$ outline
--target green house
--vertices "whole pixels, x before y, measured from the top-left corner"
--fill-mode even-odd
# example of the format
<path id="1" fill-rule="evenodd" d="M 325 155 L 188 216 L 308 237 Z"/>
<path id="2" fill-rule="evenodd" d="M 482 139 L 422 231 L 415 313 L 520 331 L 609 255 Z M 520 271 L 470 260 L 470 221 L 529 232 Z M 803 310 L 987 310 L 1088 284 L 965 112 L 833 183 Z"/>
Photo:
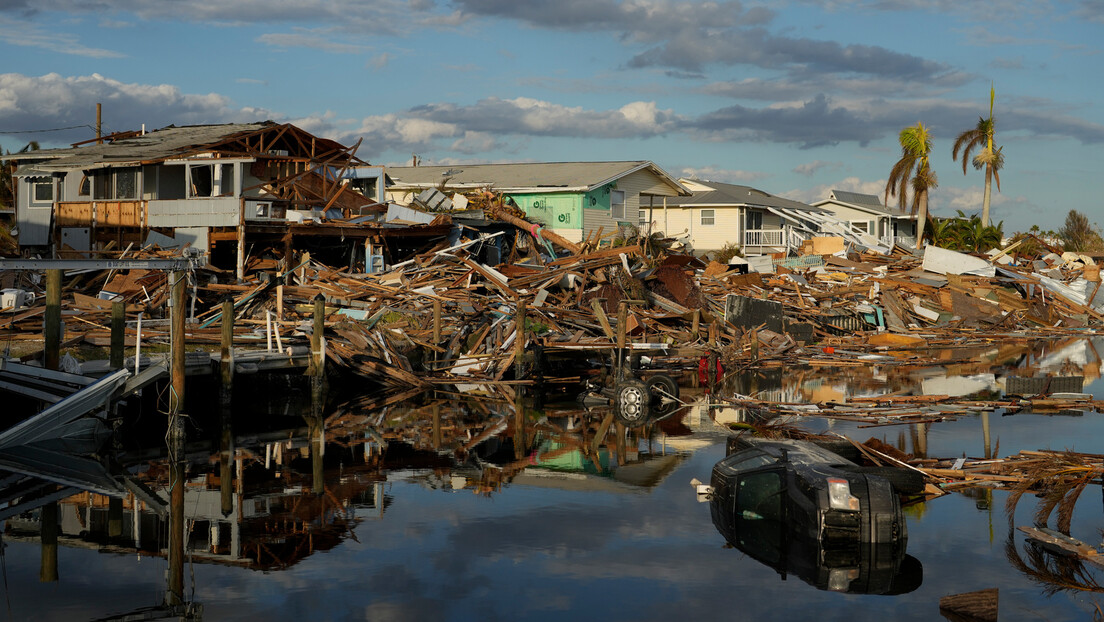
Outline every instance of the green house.
<path id="1" fill-rule="evenodd" d="M 428 188 L 437 188 L 448 194 L 491 189 L 512 199 L 529 219 L 572 241 L 578 242 L 601 229 L 604 235 L 641 226 L 648 207 L 661 207 L 669 197 L 688 196 L 690 192 L 667 173 L 650 161 L 618 161 L 614 162 L 576 162 L 387 167 L 389 201 L 409 205 L 415 195 Z"/>

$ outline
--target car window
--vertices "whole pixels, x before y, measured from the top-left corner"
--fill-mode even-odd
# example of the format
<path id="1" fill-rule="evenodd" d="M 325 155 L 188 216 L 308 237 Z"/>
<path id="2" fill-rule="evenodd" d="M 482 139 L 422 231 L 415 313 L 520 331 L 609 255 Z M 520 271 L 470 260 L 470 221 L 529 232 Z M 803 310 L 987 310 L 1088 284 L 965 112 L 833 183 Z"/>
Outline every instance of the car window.
<path id="1" fill-rule="evenodd" d="M 748 474 L 740 478 L 737 485 L 735 514 L 737 525 L 738 548 L 771 565 L 780 564 L 782 557 L 782 502 L 783 490 L 781 469 Z"/>
<path id="2" fill-rule="evenodd" d="M 747 456 L 731 464 L 732 468 L 741 471 L 746 471 L 753 470 L 761 466 L 776 463 L 778 459 L 758 450 L 747 452 Z"/>
<path id="3" fill-rule="evenodd" d="M 736 514 L 746 520 L 759 520 L 780 521 L 782 517 L 781 505 L 782 499 L 782 480 L 780 471 L 767 471 L 743 476 L 739 479 L 736 500 Z"/>

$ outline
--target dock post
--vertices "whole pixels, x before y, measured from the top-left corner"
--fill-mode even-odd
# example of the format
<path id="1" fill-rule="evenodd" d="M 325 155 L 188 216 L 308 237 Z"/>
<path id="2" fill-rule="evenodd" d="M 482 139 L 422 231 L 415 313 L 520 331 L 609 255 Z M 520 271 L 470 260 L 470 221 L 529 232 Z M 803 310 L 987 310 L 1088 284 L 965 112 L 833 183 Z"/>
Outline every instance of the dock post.
<path id="1" fill-rule="evenodd" d="M 42 506 L 40 513 L 40 530 L 41 552 L 40 582 L 55 582 L 59 581 L 57 545 L 59 527 L 58 522 L 58 505 L 56 501 Z"/>
<path id="2" fill-rule="evenodd" d="M 46 369 L 57 370 L 60 365 L 61 319 L 61 269 L 47 269 L 46 274 L 46 307 L 44 317 L 44 365 Z M 58 505 L 56 501 L 42 506 L 40 514 L 40 535 L 41 555 L 40 582 L 58 582 Z"/>
<path id="3" fill-rule="evenodd" d="M 220 455 L 220 465 L 219 478 L 221 509 L 222 517 L 228 517 L 233 511 L 233 462 L 235 451 L 233 433 L 231 400 L 224 398 L 229 397 L 229 392 L 224 390 L 223 395 L 224 399 L 220 400 L 220 435 L 219 439 Z"/>
<path id="4" fill-rule="evenodd" d="M 111 338 L 110 365 L 111 369 L 115 370 L 122 369 L 124 362 L 125 334 L 125 307 L 122 300 L 116 300 L 112 303 L 111 314 Z"/>
<path id="5" fill-rule="evenodd" d="M 325 300 L 322 294 L 317 294 L 313 300 L 313 328 L 311 336 L 311 356 L 309 362 L 308 374 L 315 378 L 313 385 L 320 385 L 324 374 L 323 336 L 325 327 Z"/>
<path id="6" fill-rule="evenodd" d="M 233 374 L 234 370 L 233 349 L 234 326 L 233 299 L 229 296 L 225 296 L 222 301 L 221 320 L 221 342 L 220 365 L 222 390 L 224 397 L 228 398 L 232 389 Z"/>
<path id="7" fill-rule="evenodd" d="M 183 271 L 171 271 L 170 276 L 171 289 L 170 294 L 170 313 L 171 389 L 169 397 L 169 413 L 171 417 L 179 415 L 183 409 L 185 382 L 185 319 L 184 306 L 185 280 Z"/>
<path id="8" fill-rule="evenodd" d="M 44 317 L 44 365 L 47 370 L 58 370 L 60 362 L 61 326 L 61 295 L 62 287 L 61 280 L 62 274 L 60 269 L 47 269 L 46 274 L 46 307 Z"/>
<path id="9" fill-rule="evenodd" d="M 121 538 L 122 534 L 123 514 L 123 499 L 116 497 L 109 497 L 108 508 L 108 537 L 112 539 Z"/>
<path id="10" fill-rule="evenodd" d="M 310 418 L 308 428 L 310 436 L 312 465 L 312 492 L 317 496 L 324 495 L 324 425 L 318 400 L 312 402 L 312 414 Z"/>
<path id="11" fill-rule="evenodd" d="M 523 360 L 525 351 L 526 329 L 525 331 L 526 315 L 526 302 L 518 299 L 516 312 L 515 323 L 514 359 L 515 367 L 515 380 L 522 380 L 524 376 L 524 367 Z"/>
<path id="12" fill-rule="evenodd" d="M 442 338 L 442 301 L 434 299 L 433 304 L 433 345 L 439 348 Z M 438 366 L 438 362 L 440 355 L 436 350 L 432 351 L 433 369 L 436 370 Z"/>
<path id="13" fill-rule="evenodd" d="M 439 402 L 435 402 L 431 408 L 432 422 L 432 445 L 435 450 L 440 450 L 442 443 L 441 410 Z"/>
<path id="14" fill-rule="evenodd" d="M 170 500 L 168 549 L 167 553 L 168 563 L 168 583 L 165 598 L 165 605 L 181 605 L 184 601 L 184 490 L 185 486 L 184 473 L 185 430 L 182 417 L 174 416 L 170 418 L 168 443 L 169 447 L 169 458 Z"/>
<path id="15" fill-rule="evenodd" d="M 616 332 L 617 360 L 617 376 L 618 380 L 622 379 L 624 374 L 627 334 L 628 305 L 623 301 L 618 303 L 618 312 Z"/>
<path id="16" fill-rule="evenodd" d="M 171 362 L 171 388 L 169 398 L 169 418 L 168 422 L 169 436 L 170 486 L 170 507 L 168 549 L 167 555 L 169 568 L 168 589 L 166 593 L 166 604 L 173 605 L 183 604 L 184 534 L 184 466 L 185 431 L 182 414 L 185 394 L 185 321 L 184 298 L 185 280 L 184 271 L 170 271 L 170 340 Z"/>

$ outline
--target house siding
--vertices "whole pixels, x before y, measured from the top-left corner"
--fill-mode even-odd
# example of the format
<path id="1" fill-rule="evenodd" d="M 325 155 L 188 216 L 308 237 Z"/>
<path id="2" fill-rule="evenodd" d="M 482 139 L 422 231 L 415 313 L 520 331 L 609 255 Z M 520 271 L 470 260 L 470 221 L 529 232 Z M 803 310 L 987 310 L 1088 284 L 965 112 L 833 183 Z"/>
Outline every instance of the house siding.
<path id="1" fill-rule="evenodd" d="M 695 253 L 715 252 L 730 243 L 740 244 L 741 230 L 741 216 L 742 208 L 733 206 L 679 207 L 668 207 L 666 210 L 662 206 L 649 209 L 653 232 L 661 232 L 668 237 L 685 238 Z M 705 225 L 701 224 L 702 210 L 714 210 L 714 225 Z"/>
<path id="2" fill-rule="evenodd" d="M 676 196 L 678 192 L 650 171 L 640 170 L 625 176 L 587 195 L 583 205 L 590 204 L 593 197 L 594 209 L 583 207 L 583 231 L 596 231 L 600 226 L 606 234 L 618 230 L 620 224 L 637 226 L 640 220 L 643 194 L 645 207 L 651 195 L 656 195 L 657 199 L 663 196 Z M 614 219 L 611 214 L 610 205 L 610 190 L 625 191 L 625 217 L 621 219 Z"/>
<path id="3" fill-rule="evenodd" d="M 509 195 L 526 215 L 529 220 L 552 229 L 580 229 L 582 224 L 582 213 L 581 206 L 585 196 L 578 193 L 547 193 L 545 194 L 513 194 Z"/>

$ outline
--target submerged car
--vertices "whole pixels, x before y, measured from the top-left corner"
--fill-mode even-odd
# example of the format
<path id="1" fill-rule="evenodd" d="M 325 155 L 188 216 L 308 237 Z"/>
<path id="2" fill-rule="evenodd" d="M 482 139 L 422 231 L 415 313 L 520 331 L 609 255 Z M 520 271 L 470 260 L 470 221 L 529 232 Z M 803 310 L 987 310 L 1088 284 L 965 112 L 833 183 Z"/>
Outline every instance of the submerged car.
<path id="1" fill-rule="evenodd" d="M 908 533 L 899 495 L 924 484 L 909 477 L 900 478 L 895 486 L 881 471 L 856 464 L 812 442 L 791 440 L 740 440 L 729 445 L 728 455 L 714 466 L 711 479 L 711 513 L 715 525 L 728 542 L 784 574 L 792 571 L 820 589 L 872 593 L 899 593 L 916 587 L 922 574 L 918 560 L 904 554 Z"/>

